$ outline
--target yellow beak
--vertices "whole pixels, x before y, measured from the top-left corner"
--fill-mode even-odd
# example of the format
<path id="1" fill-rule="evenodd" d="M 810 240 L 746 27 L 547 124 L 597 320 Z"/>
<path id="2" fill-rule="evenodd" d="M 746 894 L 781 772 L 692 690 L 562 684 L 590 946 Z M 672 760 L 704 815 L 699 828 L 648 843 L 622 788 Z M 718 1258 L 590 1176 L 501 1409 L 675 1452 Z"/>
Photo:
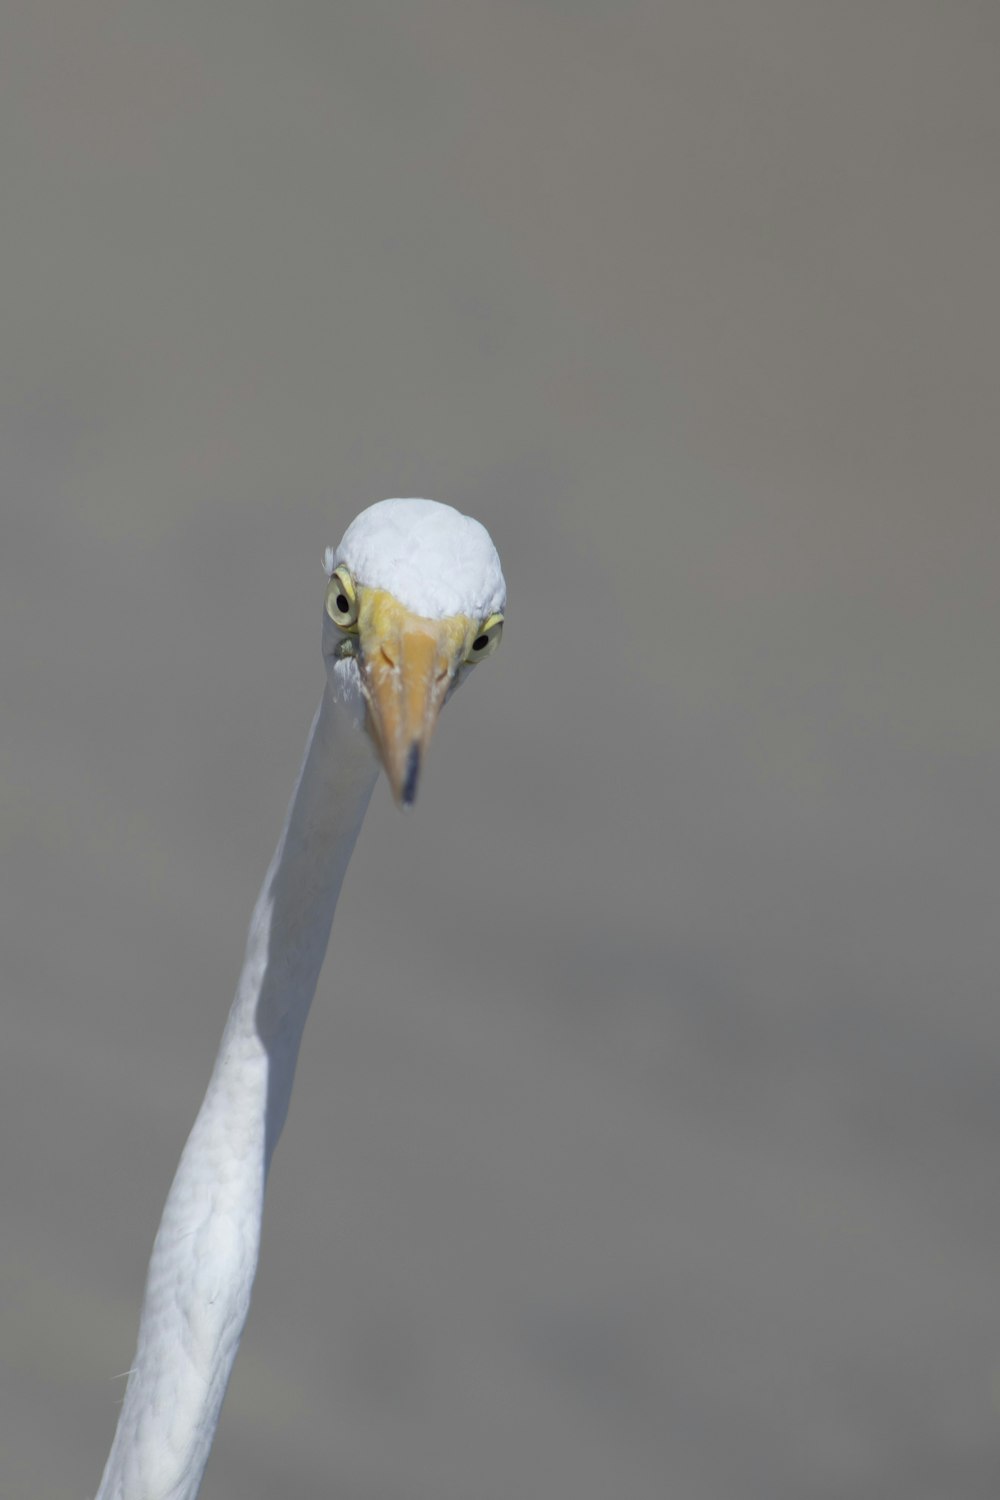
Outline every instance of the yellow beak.
<path id="1" fill-rule="evenodd" d="M 359 588 L 358 658 L 368 711 L 368 728 L 386 772 L 397 804 L 408 807 L 415 799 L 422 760 L 456 670 L 467 654 L 477 625 L 461 614 L 436 621 L 413 614 L 386 591 Z"/>

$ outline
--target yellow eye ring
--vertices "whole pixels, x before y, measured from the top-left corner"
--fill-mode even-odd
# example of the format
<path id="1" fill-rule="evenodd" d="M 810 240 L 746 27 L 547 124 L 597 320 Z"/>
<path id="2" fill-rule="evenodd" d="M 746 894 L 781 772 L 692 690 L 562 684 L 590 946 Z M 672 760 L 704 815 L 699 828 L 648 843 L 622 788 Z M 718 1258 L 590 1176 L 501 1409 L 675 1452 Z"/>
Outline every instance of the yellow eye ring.
<path id="1" fill-rule="evenodd" d="M 348 570 L 343 566 L 338 566 L 331 576 L 326 598 L 326 611 L 331 619 L 342 631 L 356 631 L 357 627 L 359 608 L 355 586 Z"/>
<path id="2" fill-rule="evenodd" d="M 499 646 L 505 617 L 499 613 L 490 616 L 482 623 L 472 641 L 465 659 L 466 663 L 473 664 L 492 654 Z"/>

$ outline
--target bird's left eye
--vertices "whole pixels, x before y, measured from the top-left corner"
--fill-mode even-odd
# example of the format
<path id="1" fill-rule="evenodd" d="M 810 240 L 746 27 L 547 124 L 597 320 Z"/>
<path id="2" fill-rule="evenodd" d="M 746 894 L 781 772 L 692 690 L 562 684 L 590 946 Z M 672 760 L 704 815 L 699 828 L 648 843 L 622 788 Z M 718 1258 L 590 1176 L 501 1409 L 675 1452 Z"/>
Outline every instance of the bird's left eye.
<path id="1" fill-rule="evenodd" d="M 331 577 L 326 599 L 326 610 L 332 621 L 341 629 L 347 631 L 356 631 L 359 609 L 355 586 L 348 570 L 342 566 L 336 569 Z"/>
<path id="2" fill-rule="evenodd" d="M 465 660 L 468 664 L 475 663 L 492 654 L 499 645 L 505 617 L 501 614 L 494 614 L 482 623 L 473 639 Z"/>

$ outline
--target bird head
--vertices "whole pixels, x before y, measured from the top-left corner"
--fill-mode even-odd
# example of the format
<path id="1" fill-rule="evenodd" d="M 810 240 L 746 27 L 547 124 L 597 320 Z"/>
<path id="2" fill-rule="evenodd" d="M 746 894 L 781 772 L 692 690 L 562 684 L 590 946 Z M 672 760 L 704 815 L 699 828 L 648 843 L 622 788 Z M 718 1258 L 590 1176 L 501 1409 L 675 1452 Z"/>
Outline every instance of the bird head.
<path id="1" fill-rule="evenodd" d="M 364 726 L 384 767 L 397 805 L 408 806 L 414 802 L 422 763 L 443 703 L 469 670 L 498 648 L 503 628 L 506 591 L 498 554 L 484 526 L 449 506 L 423 499 L 389 499 L 369 507 L 352 522 L 337 548 L 326 550 L 327 588 L 324 625 L 324 651 L 334 692 L 359 694 L 364 707 Z"/>

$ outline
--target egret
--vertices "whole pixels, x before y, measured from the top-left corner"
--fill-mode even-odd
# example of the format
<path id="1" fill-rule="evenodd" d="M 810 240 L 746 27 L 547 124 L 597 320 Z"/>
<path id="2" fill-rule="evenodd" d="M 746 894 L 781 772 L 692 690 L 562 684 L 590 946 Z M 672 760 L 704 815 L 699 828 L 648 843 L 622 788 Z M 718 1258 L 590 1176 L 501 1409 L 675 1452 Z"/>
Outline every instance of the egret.
<path id="1" fill-rule="evenodd" d="M 506 593 L 499 557 L 485 528 L 448 506 L 422 499 L 392 499 L 370 506 L 351 523 L 337 549 L 327 549 L 323 649 L 327 678 L 282 832 L 251 918 L 242 970 L 206 1092 L 167 1197 L 147 1272 L 136 1353 L 97 1500 L 190 1500 L 198 1491 L 248 1310 L 258 1256 L 265 1184 L 272 1154 L 286 1117 L 301 1037 L 328 943 L 335 905 L 381 763 L 398 805 L 413 804 L 424 756 L 442 704 L 471 668 L 494 651 L 502 634 Z"/>

